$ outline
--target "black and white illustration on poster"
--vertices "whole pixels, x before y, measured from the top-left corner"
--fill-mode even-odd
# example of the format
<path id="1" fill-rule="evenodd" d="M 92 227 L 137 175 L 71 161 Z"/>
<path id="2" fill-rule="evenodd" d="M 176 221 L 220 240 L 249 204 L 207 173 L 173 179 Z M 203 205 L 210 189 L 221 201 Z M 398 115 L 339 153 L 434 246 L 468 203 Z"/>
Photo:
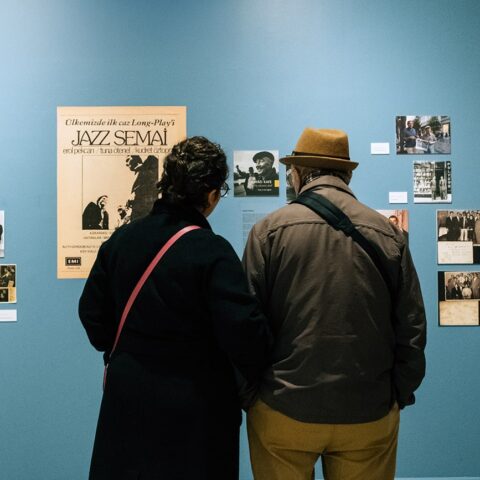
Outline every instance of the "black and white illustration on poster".
<path id="1" fill-rule="evenodd" d="M 452 180 L 451 161 L 439 162 L 433 162 L 419 161 L 413 163 L 413 179 L 414 203 L 452 203 Z"/>
<path id="2" fill-rule="evenodd" d="M 429 154 L 451 154 L 451 123 L 449 115 L 426 115 L 420 116 L 416 115 L 409 115 L 405 116 L 396 116 L 396 154 L 414 154 L 418 155 Z"/>
<path id="3" fill-rule="evenodd" d="M 480 272 L 476 271 L 446 272 L 438 272 L 439 325 L 444 326 L 480 326 Z"/>
<path id="4" fill-rule="evenodd" d="M 393 209 L 388 210 L 376 210 L 381 214 L 387 218 L 389 222 L 401 231 L 408 242 L 409 236 L 409 221 L 408 210 L 404 209 L 399 209 L 397 210 Z"/>
<path id="5" fill-rule="evenodd" d="M 59 107 L 57 112 L 58 210 L 58 234 L 57 267 L 59 278 L 84 278 L 88 275 L 99 247 L 115 230 L 132 221 L 148 214 L 158 196 L 156 185 L 162 173 L 163 160 L 175 144 L 186 137 L 186 107 Z"/>
<path id="6" fill-rule="evenodd" d="M 3 210 L 0 210 L 0 257 L 4 258 L 5 252 L 5 214 Z"/>
<path id="7" fill-rule="evenodd" d="M 83 197 L 82 230 L 112 230 L 148 214 L 153 204 L 158 197 L 157 184 L 159 177 L 159 161 L 157 156 L 150 155 L 143 158 L 139 155 L 127 155 L 123 163 L 117 157 L 105 155 L 97 157 L 92 155 L 83 157 L 82 166 L 82 191 Z M 117 180 L 114 184 L 98 182 L 97 179 L 107 179 L 111 177 Z"/>
<path id="8" fill-rule="evenodd" d="M 17 299 L 16 290 L 16 284 L 17 280 L 16 275 L 16 265 L 12 264 L 2 264 L 0 267 L 0 303 L 16 303 Z"/>
<path id="9" fill-rule="evenodd" d="M 257 196 L 279 196 L 278 151 L 269 151 L 263 150 L 261 151 L 234 151 L 234 170 L 233 174 L 234 180 L 234 197 Z"/>
<path id="10" fill-rule="evenodd" d="M 480 209 L 474 210 L 437 210 L 437 226 L 438 264 L 476 264 L 480 263 Z"/>

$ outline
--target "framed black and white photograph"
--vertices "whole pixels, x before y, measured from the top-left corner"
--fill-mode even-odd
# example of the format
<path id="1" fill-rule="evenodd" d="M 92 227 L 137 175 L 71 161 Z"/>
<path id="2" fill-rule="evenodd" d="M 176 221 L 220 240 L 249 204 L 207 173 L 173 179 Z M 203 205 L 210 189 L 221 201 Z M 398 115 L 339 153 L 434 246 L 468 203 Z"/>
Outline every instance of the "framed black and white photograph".
<path id="1" fill-rule="evenodd" d="M 16 303 L 16 265 L 10 264 L 4 264 L 0 266 L 0 303 Z"/>
<path id="2" fill-rule="evenodd" d="M 451 154 L 451 123 L 449 115 L 406 115 L 406 116 L 396 116 L 396 154 L 414 154 L 418 155 L 441 154 Z"/>
<path id="3" fill-rule="evenodd" d="M 467 271 L 455 272 L 445 272 L 443 271 L 438 273 L 439 326 L 480 326 L 480 272 L 471 272 Z"/>
<path id="4" fill-rule="evenodd" d="M 413 181 L 414 203 L 452 203 L 452 182 L 451 161 L 437 162 L 417 161 L 413 163 Z"/>
<path id="5" fill-rule="evenodd" d="M 234 151 L 234 170 L 233 174 L 234 182 L 234 197 L 259 196 L 279 196 L 279 176 L 278 172 L 279 168 L 278 155 L 278 151 L 267 150 L 261 151 Z"/>
<path id="6" fill-rule="evenodd" d="M 0 258 L 3 258 L 5 254 L 5 214 L 3 210 L 0 210 Z"/>
<path id="7" fill-rule="evenodd" d="M 437 230 L 438 264 L 480 264 L 480 209 L 474 210 L 455 210 L 437 210 Z"/>

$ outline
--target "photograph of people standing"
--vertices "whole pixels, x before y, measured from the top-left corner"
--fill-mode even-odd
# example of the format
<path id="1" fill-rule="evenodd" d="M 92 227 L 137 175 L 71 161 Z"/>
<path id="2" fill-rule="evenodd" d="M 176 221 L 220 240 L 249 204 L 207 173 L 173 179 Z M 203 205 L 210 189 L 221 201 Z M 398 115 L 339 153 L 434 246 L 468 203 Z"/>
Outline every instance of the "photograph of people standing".
<path id="1" fill-rule="evenodd" d="M 414 197 L 414 203 L 451 203 L 452 199 L 452 190 L 451 186 L 452 182 L 451 162 L 437 162 L 419 161 L 413 163 Z"/>
<path id="2" fill-rule="evenodd" d="M 414 154 L 418 155 L 427 154 L 451 154 L 451 121 L 448 115 L 411 115 L 407 116 L 396 116 L 396 154 Z"/>

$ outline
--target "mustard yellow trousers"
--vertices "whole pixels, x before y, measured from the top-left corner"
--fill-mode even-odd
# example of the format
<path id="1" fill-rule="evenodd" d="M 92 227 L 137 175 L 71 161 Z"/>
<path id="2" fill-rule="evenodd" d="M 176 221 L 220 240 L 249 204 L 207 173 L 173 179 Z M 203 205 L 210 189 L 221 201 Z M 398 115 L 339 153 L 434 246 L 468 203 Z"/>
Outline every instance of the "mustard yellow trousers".
<path id="1" fill-rule="evenodd" d="M 314 465 L 321 456 L 324 480 L 394 480 L 399 423 L 399 410 L 397 405 L 384 417 L 376 421 L 358 424 L 323 424 L 299 422 L 272 409 L 259 399 L 249 410 L 247 416 L 247 424 L 251 461 L 255 480 L 313 480 L 314 476 Z"/>

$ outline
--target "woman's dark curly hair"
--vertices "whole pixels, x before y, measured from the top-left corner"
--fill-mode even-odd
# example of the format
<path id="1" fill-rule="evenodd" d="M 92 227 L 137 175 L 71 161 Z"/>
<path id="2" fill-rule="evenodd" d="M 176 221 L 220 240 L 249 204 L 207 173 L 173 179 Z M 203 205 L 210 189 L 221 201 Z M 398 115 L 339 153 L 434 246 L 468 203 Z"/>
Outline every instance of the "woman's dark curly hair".
<path id="1" fill-rule="evenodd" d="M 164 168 L 162 176 L 157 186 L 164 200 L 168 202 L 194 206 L 203 209 L 208 206 L 207 194 L 213 190 L 219 190 L 228 176 L 228 167 L 226 161 L 226 155 L 220 146 L 201 136 L 195 136 L 180 142 L 173 147 L 171 153 L 167 155 L 164 161 Z"/>

